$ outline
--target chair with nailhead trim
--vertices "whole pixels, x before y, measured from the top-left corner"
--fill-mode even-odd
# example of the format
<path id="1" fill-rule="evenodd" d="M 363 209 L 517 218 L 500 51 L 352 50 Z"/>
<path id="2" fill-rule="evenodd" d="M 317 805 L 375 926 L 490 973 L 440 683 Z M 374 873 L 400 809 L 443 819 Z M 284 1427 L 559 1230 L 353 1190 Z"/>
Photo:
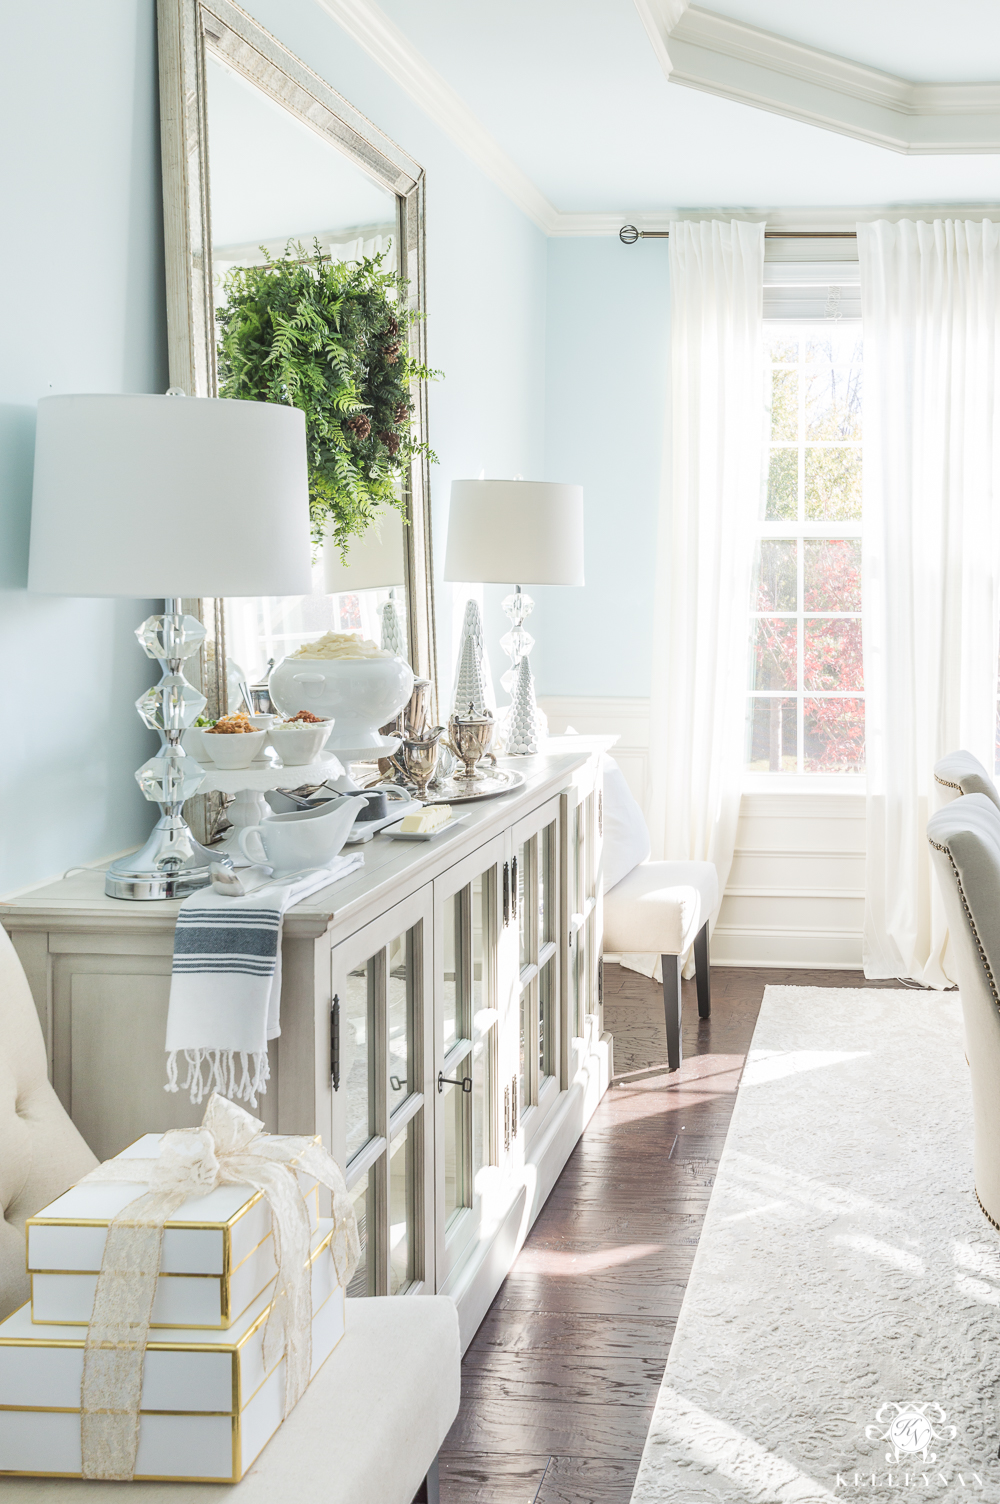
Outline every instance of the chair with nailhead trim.
<path id="1" fill-rule="evenodd" d="M 0 926 L 0 1214 L 0 1319 L 4 1319 L 29 1298 L 30 1290 L 25 1265 L 25 1220 L 57 1197 L 98 1163 L 69 1117 L 48 1079 L 46 1053 L 40 1024 L 24 971 L 6 931 Z"/>
<path id="2" fill-rule="evenodd" d="M 1000 1227 L 1000 807 L 985 793 L 972 793 L 956 799 L 934 814 L 927 824 L 927 834 L 942 895 L 958 973 L 973 1097 L 975 1189 L 981 1208 L 994 1225 Z"/>

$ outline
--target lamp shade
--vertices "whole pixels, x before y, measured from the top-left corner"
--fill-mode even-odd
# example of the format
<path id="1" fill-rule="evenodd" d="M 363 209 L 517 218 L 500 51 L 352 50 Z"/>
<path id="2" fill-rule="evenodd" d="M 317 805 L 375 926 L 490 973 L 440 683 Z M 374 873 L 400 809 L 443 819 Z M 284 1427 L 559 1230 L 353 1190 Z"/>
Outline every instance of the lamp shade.
<path id="1" fill-rule="evenodd" d="M 297 595 L 310 592 L 310 538 L 304 414 L 291 406 L 246 401 L 150 395 L 49 395 L 38 404 L 28 586 L 31 591 L 77 596 L 174 597 Z"/>
<path id="2" fill-rule="evenodd" d="M 334 541 L 328 538 L 323 545 L 323 563 L 324 591 L 329 594 L 401 586 L 405 580 L 403 521 L 400 513 L 394 508 L 390 508 L 372 524 L 364 536 L 350 540 L 346 565 L 341 561 L 340 550 Z"/>
<path id="3" fill-rule="evenodd" d="M 444 580 L 465 582 L 584 585 L 584 561 L 583 492 L 579 485 L 511 480 L 455 480 L 452 485 Z"/>

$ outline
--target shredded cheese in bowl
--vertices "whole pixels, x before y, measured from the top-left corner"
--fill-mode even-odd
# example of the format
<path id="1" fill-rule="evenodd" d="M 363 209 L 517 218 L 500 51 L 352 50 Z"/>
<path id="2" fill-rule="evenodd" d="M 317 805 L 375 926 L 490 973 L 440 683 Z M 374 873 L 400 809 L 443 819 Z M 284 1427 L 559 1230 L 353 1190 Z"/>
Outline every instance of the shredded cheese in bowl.
<path id="1" fill-rule="evenodd" d="M 291 658 L 304 659 L 368 659 L 394 656 L 387 650 L 383 650 L 372 640 L 363 638 L 357 633 L 338 633 L 331 631 L 312 643 L 305 644 L 287 656 Z"/>

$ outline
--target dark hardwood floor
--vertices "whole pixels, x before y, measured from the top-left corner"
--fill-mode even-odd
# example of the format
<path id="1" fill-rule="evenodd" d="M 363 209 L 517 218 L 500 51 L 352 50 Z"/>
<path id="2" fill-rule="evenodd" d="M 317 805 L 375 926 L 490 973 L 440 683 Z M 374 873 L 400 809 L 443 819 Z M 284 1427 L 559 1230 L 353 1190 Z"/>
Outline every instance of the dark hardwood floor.
<path id="1" fill-rule="evenodd" d="M 464 1358 L 461 1410 L 440 1454 L 441 1504 L 624 1504 L 628 1503 L 765 985 L 772 984 L 850 987 L 873 986 L 856 972 L 717 968 L 712 975 L 712 1019 L 699 1022 L 693 982 L 684 984 L 683 1067 L 676 1075 L 644 1073 L 667 1060 L 661 987 L 611 964 L 605 969 L 605 1027 L 613 1033 L 616 1085 L 609 1090 L 566 1166 Z"/>

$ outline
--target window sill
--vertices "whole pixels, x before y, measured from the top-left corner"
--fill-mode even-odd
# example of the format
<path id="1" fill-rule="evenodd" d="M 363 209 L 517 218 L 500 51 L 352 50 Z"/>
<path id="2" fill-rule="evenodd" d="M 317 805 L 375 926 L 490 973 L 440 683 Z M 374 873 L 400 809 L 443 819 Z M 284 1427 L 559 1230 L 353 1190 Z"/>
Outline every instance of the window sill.
<path id="1" fill-rule="evenodd" d="M 866 793 L 866 774 L 825 775 L 817 774 L 762 773 L 744 773 L 742 788 L 742 793 L 765 793 L 826 794 L 859 796 Z"/>

